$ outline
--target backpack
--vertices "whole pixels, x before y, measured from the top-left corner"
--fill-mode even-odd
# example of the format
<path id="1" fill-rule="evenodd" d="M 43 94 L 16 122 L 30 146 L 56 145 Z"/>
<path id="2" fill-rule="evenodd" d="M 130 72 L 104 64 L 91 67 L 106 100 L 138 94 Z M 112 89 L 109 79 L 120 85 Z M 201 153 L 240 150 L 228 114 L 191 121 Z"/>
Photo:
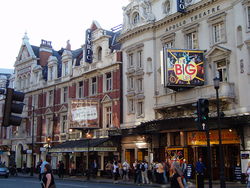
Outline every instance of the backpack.
<path id="1" fill-rule="evenodd" d="M 145 171 L 145 165 L 143 163 L 141 166 L 141 170 L 144 171 Z"/>

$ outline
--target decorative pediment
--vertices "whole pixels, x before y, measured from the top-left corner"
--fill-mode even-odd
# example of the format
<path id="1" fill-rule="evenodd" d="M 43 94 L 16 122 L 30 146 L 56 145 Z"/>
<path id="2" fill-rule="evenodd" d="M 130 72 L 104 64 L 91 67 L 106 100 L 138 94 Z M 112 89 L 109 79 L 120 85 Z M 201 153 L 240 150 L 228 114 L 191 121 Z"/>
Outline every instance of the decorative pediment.
<path id="1" fill-rule="evenodd" d="M 49 107 L 45 112 L 46 116 L 48 114 L 52 114 L 53 113 L 51 109 Z"/>
<path id="2" fill-rule="evenodd" d="M 101 103 L 105 103 L 113 101 L 112 100 L 109 95 L 106 94 L 101 101 Z"/>
<path id="3" fill-rule="evenodd" d="M 228 58 L 231 52 L 232 51 L 228 49 L 217 45 L 216 45 L 214 46 L 213 47 L 213 48 L 207 52 L 206 57 L 206 58 L 211 59 L 211 58 L 213 59 L 217 59 Z"/>
<path id="4" fill-rule="evenodd" d="M 66 106 L 64 105 L 62 105 L 62 106 L 58 112 L 59 113 L 67 112 L 68 110 Z"/>

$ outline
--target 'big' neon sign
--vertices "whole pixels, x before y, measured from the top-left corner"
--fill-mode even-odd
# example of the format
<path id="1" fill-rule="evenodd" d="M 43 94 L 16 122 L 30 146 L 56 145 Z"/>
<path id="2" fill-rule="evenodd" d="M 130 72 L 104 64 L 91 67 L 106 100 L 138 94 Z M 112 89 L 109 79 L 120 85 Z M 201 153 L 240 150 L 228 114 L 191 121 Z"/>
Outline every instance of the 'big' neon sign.
<path id="1" fill-rule="evenodd" d="M 182 57 L 178 59 L 174 65 L 174 70 L 175 74 L 179 80 L 187 81 L 191 81 L 192 80 L 196 77 L 197 73 L 197 68 L 196 63 L 192 60 L 191 60 L 188 62 L 185 57 Z"/>

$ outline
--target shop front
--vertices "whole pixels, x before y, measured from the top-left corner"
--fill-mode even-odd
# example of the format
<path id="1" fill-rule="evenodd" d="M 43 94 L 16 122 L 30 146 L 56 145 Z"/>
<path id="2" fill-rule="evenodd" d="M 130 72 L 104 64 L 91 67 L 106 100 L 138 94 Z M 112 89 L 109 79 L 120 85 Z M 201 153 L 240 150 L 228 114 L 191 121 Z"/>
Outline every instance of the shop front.
<path id="1" fill-rule="evenodd" d="M 235 129 L 222 129 L 222 145 L 224 155 L 225 169 L 225 177 L 229 180 L 234 180 L 235 175 L 234 172 L 235 169 L 241 166 L 240 163 L 240 139 L 238 134 Z M 187 132 L 188 155 L 187 154 L 189 164 L 195 164 L 199 157 L 201 157 L 207 166 L 208 164 L 209 157 L 207 154 L 207 141 L 205 132 L 193 131 L 195 132 Z M 219 152 L 219 141 L 218 130 L 211 130 L 210 133 L 211 156 L 213 179 L 218 179 L 219 175 L 220 167 Z"/>
<path id="2" fill-rule="evenodd" d="M 89 139 L 91 140 L 86 139 L 70 141 L 60 144 L 51 148 L 50 151 L 52 160 L 51 162 L 52 167 L 56 167 L 59 161 L 63 161 L 65 168 L 67 174 L 74 175 L 84 175 L 88 167 L 87 160 L 88 162 L 88 154 L 90 167 L 94 160 L 96 160 L 98 165 L 99 170 L 98 175 L 102 175 L 106 165 L 108 161 L 112 161 L 119 158 L 119 154 L 117 145 L 113 141 L 108 138 L 99 138 L 97 139 Z"/>

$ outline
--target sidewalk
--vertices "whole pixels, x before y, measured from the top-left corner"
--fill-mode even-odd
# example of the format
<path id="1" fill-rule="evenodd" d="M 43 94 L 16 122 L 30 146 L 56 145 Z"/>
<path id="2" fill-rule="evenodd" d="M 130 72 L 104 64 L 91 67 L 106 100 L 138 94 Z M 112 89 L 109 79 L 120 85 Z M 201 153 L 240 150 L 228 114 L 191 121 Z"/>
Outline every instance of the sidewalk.
<path id="1" fill-rule="evenodd" d="M 111 179 L 100 177 L 95 178 L 90 178 L 90 180 L 87 180 L 86 176 L 71 176 L 65 175 L 63 179 L 64 180 L 77 181 L 98 183 L 107 183 L 111 184 L 113 183 L 113 179 Z M 226 187 L 229 188 L 244 188 L 247 186 L 244 184 L 239 183 L 241 182 L 226 182 Z M 163 185 L 162 185 L 154 183 L 150 184 L 146 184 L 142 186 L 149 187 L 163 187 L 170 188 L 170 186 L 169 184 Z M 134 185 L 134 181 L 132 180 L 126 181 L 118 180 L 118 184 L 125 185 Z M 18 177 L 35 178 L 39 179 L 38 178 L 38 174 L 34 174 L 34 176 L 33 177 L 28 174 L 18 173 Z M 219 180 L 215 180 L 214 182 L 213 180 L 213 188 L 220 188 L 220 182 Z M 192 180 L 188 182 L 188 187 L 191 188 L 196 188 L 195 184 L 196 183 Z M 56 175 L 54 175 L 55 180 L 62 180 Z M 205 181 L 205 188 L 208 188 L 208 181 Z"/>

